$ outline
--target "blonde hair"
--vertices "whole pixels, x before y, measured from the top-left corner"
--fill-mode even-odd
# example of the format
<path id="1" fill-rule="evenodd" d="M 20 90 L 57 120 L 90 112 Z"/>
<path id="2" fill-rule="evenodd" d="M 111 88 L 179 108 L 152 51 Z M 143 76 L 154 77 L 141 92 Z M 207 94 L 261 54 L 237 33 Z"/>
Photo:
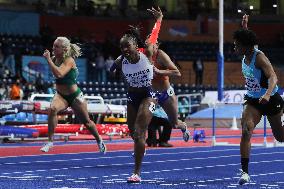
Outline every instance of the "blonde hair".
<path id="1" fill-rule="evenodd" d="M 62 47 L 67 50 L 65 51 L 64 52 L 63 58 L 66 59 L 68 57 L 77 58 L 82 55 L 81 48 L 76 44 L 71 43 L 69 39 L 65 37 L 57 37 L 56 41 L 57 40 L 58 40 L 62 42 Z"/>

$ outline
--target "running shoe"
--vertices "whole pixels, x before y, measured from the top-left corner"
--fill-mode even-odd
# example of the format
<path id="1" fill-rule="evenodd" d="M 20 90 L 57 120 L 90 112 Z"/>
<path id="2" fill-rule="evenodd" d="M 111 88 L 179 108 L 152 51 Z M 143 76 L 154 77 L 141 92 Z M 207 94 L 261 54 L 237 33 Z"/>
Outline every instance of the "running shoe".
<path id="1" fill-rule="evenodd" d="M 106 154 L 107 150 L 105 143 L 101 140 L 98 144 L 99 150 L 101 153 Z"/>
<path id="2" fill-rule="evenodd" d="M 48 143 L 44 144 L 40 150 L 43 152 L 48 152 L 53 146 L 53 142 L 46 142 Z"/>
<path id="3" fill-rule="evenodd" d="M 141 181 L 141 177 L 137 174 L 133 174 L 127 179 L 127 183 L 140 183 Z"/>
<path id="4" fill-rule="evenodd" d="M 186 142 L 188 142 L 190 138 L 191 135 L 189 134 L 191 134 L 189 130 L 188 131 L 187 127 L 184 129 L 182 129 L 183 136 L 183 140 Z"/>
<path id="5" fill-rule="evenodd" d="M 241 176 L 238 183 L 240 184 L 238 185 L 243 185 L 243 184 L 251 182 L 250 181 L 250 176 L 247 174 L 249 173 L 247 173 L 242 170 L 240 170 L 241 172 Z"/>

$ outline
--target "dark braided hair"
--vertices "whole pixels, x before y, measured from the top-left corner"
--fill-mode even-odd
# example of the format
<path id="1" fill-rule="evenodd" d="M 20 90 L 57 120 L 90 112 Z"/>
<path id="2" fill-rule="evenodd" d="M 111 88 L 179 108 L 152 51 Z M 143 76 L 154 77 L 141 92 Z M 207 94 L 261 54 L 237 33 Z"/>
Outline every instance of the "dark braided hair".
<path id="1" fill-rule="evenodd" d="M 125 34 L 128 34 L 134 37 L 136 40 L 138 47 L 139 48 L 145 48 L 145 44 L 143 38 L 142 40 L 140 30 L 141 28 L 138 24 L 137 26 L 129 25 L 129 29 L 127 30 Z"/>
<path id="2" fill-rule="evenodd" d="M 257 44 L 257 38 L 255 33 L 251 30 L 244 29 L 240 29 L 236 31 L 235 31 L 233 35 L 233 39 L 234 39 L 244 46 L 251 47 Z"/>
<path id="3" fill-rule="evenodd" d="M 137 44 L 137 40 L 133 35 L 129 34 L 124 34 L 121 39 L 125 39 L 124 38 L 128 40 L 133 41 L 133 43 Z"/>

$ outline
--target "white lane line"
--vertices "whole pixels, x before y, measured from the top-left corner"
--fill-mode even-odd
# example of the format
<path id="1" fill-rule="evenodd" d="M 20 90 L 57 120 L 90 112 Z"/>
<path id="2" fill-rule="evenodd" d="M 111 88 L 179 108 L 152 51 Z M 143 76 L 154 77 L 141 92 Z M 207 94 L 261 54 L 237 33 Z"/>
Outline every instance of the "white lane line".
<path id="1" fill-rule="evenodd" d="M 108 157 L 104 156 L 91 158 L 92 157 L 82 158 L 62 159 L 50 160 L 42 160 L 19 162 L 13 162 L 15 163 L 10 162 L 0 163 L 0 167 L 2 165 L 15 165 L 23 163 L 24 164 L 44 163 L 61 162 L 79 161 L 90 160 L 99 160 L 108 159 L 127 158 L 132 157 L 132 155 L 119 155 L 121 156 L 116 156 Z M 206 150 L 202 150 L 186 152 L 168 152 L 153 154 L 147 154 L 147 156 L 158 156 L 171 155 L 190 154 L 197 154 L 206 153 L 225 152 L 235 152 L 233 151 L 239 152 L 239 149 L 235 148 L 231 148 L 229 149 L 212 150 L 210 149 Z M 58 156 L 58 154 L 44 154 L 46 155 L 39 155 L 29 156 L 32 157 L 42 157 L 48 155 L 50 156 L 51 155 L 55 156 L 56 155 Z M 183 148 L 174 148 L 172 149 L 159 149 L 159 151 L 168 150 L 174 150 L 185 149 Z M 77 155 L 88 154 L 90 153 L 68 153 L 67 155 L 73 155 L 71 154 Z M 268 148 L 256 147 L 258 148 L 253 148 L 253 150 L 266 149 Z M 10 157 L 0 157 L 0 159 L 3 158 L 8 158 L 6 159 L 12 158 Z M 253 153 L 252 152 L 251 156 L 256 155 L 258 155 Z M 281 154 L 284 153 L 284 152 L 277 152 Z M 19 156 L 22 157 L 30 157 L 28 156 Z M 12 156 L 12 157 L 16 157 L 19 158 L 18 156 Z M 60 155 L 65 155 L 67 154 L 59 154 Z M 270 154 L 272 153 L 268 153 L 266 154 Z M 239 155 L 238 153 L 237 157 Z M 266 153 L 261 153 L 264 154 Z"/>

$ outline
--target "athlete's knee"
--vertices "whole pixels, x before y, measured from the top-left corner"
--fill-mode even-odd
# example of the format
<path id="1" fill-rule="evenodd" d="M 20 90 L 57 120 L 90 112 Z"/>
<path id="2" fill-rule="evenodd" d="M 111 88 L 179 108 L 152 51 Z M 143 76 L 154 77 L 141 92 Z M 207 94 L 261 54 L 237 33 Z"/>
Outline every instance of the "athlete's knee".
<path id="1" fill-rule="evenodd" d="M 247 129 L 243 129 L 242 132 L 242 140 L 246 140 L 246 141 L 250 140 L 251 136 L 252 136 L 252 132 L 251 131 Z"/>
<path id="2" fill-rule="evenodd" d="M 245 140 L 250 140 L 250 139 L 252 135 L 252 131 L 249 126 L 248 124 L 244 124 L 242 127 L 242 139 Z"/>
<path id="3" fill-rule="evenodd" d="M 142 141 L 140 140 L 145 141 L 145 132 L 139 131 L 134 131 L 132 136 L 134 141 L 137 142 L 138 141 Z"/>
<path id="4" fill-rule="evenodd" d="M 91 128 L 95 126 L 94 122 L 92 120 L 88 119 L 84 121 L 83 122 L 84 126 L 87 128 Z"/>

